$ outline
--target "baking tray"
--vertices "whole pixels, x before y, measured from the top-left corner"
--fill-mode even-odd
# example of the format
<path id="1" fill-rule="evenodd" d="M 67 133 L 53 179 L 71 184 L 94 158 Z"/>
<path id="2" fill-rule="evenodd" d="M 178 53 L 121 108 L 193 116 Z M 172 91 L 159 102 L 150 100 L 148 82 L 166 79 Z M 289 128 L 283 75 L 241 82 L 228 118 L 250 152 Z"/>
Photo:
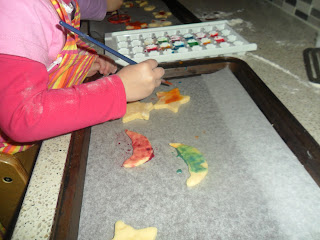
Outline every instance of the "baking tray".
<path id="1" fill-rule="evenodd" d="M 243 87 L 286 144 L 313 178 L 315 182 L 319 185 L 320 181 L 320 147 L 310 135 L 274 95 L 248 65 L 244 62 L 238 59 L 232 58 L 213 58 L 193 61 L 179 62 L 162 65 L 166 68 L 166 79 L 175 78 L 191 77 L 197 75 L 216 72 L 225 69 L 230 69 L 239 82 Z M 58 209 L 52 233 L 51 239 L 77 239 L 78 228 L 82 197 L 83 187 L 85 176 L 87 156 L 89 144 L 90 132 L 90 128 L 74 132 L 64 174 L 63 186 L 59 198 Z"/>
<path id="2" fill-rule="evenodd" d="M 123 5 L 119 10 L 119 14 L 128 14 L 131 18 L 131 22 L 135 22 L 137 21 L 144 22 L 148 24 L 152 22 L 152 20 L 159 20 L 154 18 L 153 12 L 165 11 L 166 12 L 170 10 L 165 2 L 161 0 L 153 0 L 149 2 L 149 5 L 154 5 L 156 8 L 152 11 L 145 11 L 143 7 L 139 7 L 135 1 L 131 1 L 135 6 L 131 8 L 125 8 Z M 113 24 L 108 21 L 108 19 L 111 15 L 109 12 L 102 21 L 89 21 L 89 29 L 88 31 L 90 36 L 99 40 L 103 43 L 104 37 L 104 33 L 122 31 L 126 30 L 126 26 L 125 23 L 119 24 Z M 167 20 L 172 22 L 172 25 L 178 25 L 182 22 L 176 17 L 176 13 L 173 13 Z M 152 28 L 155 29 L 157 28 Z"/>

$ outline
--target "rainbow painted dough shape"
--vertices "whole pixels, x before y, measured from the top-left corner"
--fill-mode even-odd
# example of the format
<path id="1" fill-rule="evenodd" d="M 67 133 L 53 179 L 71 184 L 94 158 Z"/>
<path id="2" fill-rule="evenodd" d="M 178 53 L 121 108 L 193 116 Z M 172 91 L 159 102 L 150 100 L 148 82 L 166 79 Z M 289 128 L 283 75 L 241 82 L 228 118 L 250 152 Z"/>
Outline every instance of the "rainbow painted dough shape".
<path id="1" fill-rule="evenodd" d="M 173 147 L 177 150 L 179 156 L 185 161 L 188 166 L 190 175 L 190 177 L 188 178 L 186 183 L 188 187 L 192 187 L 198 184 L 204 179 L 208 172 L 208 165 L 202 154 L 197 148 L 179 143 L 170 143 L 169 145 Z"/>
<path id="2" fill-rule="evenodd" d="M 190 96 L 185 96 L 181 95 L 179 89 L 177 88 L 175 88 L 167 92 L 157 92 L 156 94 L 159 99 L 157 103 L 155 104 L 154 105 L 154 109 L 162 109 L 166 108 L 176 113 L 178 112 L 180 106 L 190 101 Z"/>
<path id="3" fill-rule="evenodd" d="M 126 114 L 123 116 L 122 121 L 124 123 L 137 119 L 140 119 L 149 120 L 150 112 L 150 111 L 154 109 L 154 107 L 152 103 L 144 103 L 137 101 L 136 102 L 128 103 L 127 106 Z"/>
<path id="4" fill-rule="evenodd" d="M 127 225 L 122 221 L 117 221 L 115 225 L 115 234 L 113 239 L 111 240 L 155 240 L 157 235 L 157 228 L 154 227 L 150 227 L 142 229 L 135 229 L 131 226 Z"/>
<path id="5" fill-rule="evenodd" d="M 154 157 L 153 150 L 153 149 L 148 139 L 143 135 L 126 129 L 125 131 L 126 133 L 130 138 L 132 142 L 133 152 L 132 156 L 124 162 L 122 166 L 126 168 L 132 168 L 141 165 L 146 162 L 150 160 Z"/>

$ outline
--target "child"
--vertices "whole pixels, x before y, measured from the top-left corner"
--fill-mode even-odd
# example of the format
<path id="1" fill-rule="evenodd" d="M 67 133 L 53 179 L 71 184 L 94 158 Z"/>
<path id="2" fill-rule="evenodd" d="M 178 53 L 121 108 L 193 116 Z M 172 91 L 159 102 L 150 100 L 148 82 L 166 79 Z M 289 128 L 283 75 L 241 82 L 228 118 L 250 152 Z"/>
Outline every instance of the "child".
<path id="1" fill-rule="evenodd" d="M 79 4 L 74 0 L 71 5 L 71 0 L 16 0 L 12 1 L 0 0 L 0 24 L 1 28 L 0 39 L 0 97 L 0 152 L 14 153 L 26 150 L 33 142 L 59 135 L 121 117 L 126 113 L 126 102 L 142 99 L 150 95 L 156 87 L 160 85 L 164 70 L 158 67 L 156 61 L 151 59 L 138 64 L 125 67 L 116 74 L 107 76 L 90 83 L 82 83 L 86 77 L 94 75 L 97 71 L 105 75 L 116 72 L 116 66 L 100 57 L 75 35 L 59 25 L 60 19 L 78 28 L 80 24 L 80 13 L 79 6 L 98 7 L 103 13 L 97 10 L 91 11 L 96 16 L 90 16 L 90 9 L 82 9 L 81 14 L 90 19 L 102 19 L 106 12 L 104 0 L 79 0 Z M 121 5 L 121 0 L 109 0 L 116 4 Z"/>

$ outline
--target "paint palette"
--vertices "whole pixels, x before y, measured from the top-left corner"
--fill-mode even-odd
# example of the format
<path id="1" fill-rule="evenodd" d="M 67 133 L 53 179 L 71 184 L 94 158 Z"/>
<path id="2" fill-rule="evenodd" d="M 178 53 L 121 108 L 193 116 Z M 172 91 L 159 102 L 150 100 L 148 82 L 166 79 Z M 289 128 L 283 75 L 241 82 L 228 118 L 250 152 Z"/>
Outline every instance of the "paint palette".
<path id="1" fill-rule="evenodd" d="M 248 51 L 252 51 L 257 49 L 257 44 L 250 43 L 232 29 L 227 23 L 227 21 L 214 21 L 210 22 L 188 24 L 171 26 L 158 28 L 154 28 L 126 31 L 107 33 L 105 35 L 105 44 L 129 58 L 137 62 L 140 62 L 150 58 L 156 59 L 159 62 L 170 62 L 183 60 L 196 59 L 208 57 L 214 57 L 235 54 L 243 54 Z M 107 52 L 105 54 L 110 56 L 118 63 L 124 65 L 129 65 L 125 61 L 114 56 Z"/>

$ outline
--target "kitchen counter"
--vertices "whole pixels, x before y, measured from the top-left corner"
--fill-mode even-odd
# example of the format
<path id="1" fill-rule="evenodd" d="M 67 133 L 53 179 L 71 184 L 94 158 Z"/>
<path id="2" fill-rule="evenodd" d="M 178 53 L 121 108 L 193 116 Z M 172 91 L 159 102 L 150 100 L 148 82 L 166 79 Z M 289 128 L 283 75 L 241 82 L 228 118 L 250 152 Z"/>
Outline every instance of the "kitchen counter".
<path id="1" fill-rule="evenodd" d="M 285 13 L 278 8 L 265 1 L 252 1 L 248 0 L 234 1 L 199 1 L 179 0 L 202 21 L 209 20 L 229 20 L 231 27 L 249 41 L 258 45 L 258 49 L 243 56 L 235 56 L 247 62 L 250 66 L 280 100 L 298 120 L 317 142 L 320 143 L 320 86 L 309 82 L 305 71 L 302 53 L 304 49 L 315 46 L 316 29 Z M 54 216 L 64 168 L 70 140 L 70 134 L 44 141 L 32 175 L 12 239 L 49 239 Z"/>

